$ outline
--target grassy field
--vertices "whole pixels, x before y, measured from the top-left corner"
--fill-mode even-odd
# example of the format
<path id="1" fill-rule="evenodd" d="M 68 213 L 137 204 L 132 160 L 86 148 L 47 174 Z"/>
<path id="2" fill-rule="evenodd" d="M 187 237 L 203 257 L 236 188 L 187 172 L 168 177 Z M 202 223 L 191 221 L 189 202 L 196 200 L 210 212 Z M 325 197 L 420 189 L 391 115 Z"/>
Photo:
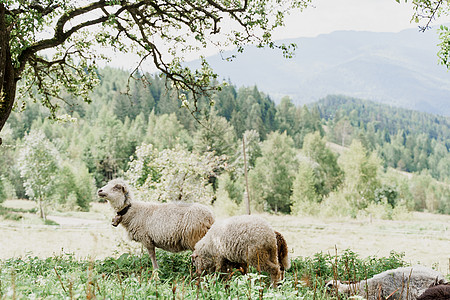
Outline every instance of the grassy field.
<path id="1" fill-rule="evenodd" d="M 349 257 L 357 263 L 361 278 L 400 264 L 422 264 L 436 269 L 449 276 L 450 270 L 450 216 L 434 215 L 423 213 L 412 213 L 407 220 L 398 221 L 355 219 L 342 220 L 270 215 L 263 215 L 278 231 L 282 232 L 288 243 L 294 267 L 290 271 L 282 288 L 275 290 L 268 288 L 267 278 L 257 273 L 220 280 L 215 275 L 204 277 L 200 280 L 190 276 L 189 253 L 173 255 L 160 251 L 158 255 L 162 265 L 168 265 L 171 269 L 162 269 L 158 280 L 152 280 L 151 265 L 140 244 L 130 242 L 122 228 L 114 228 L 110 224 L 113 213 L 107 204 L 94 203 L 90 212 L 51 213 L 46 226 L 33 212 L 34 202 L 16 200 L 3 203 L 9 213 L 0 214 L 0 233 L 4 242 L 0 243 L 0 298 L 14 298 L 12 294 L 41 297 L 58 299 L 62 298 L 93 297 L 112 299 L 122 298 L 139 299 L 143 297 L 153 298 L 202 299 L 237 298 L 249 299 L 266 298 L 289 299 L 301 296 L 305 299 L 328 299 L 323 289 L 324 281 L 334 276 L 333 265 L 340 265 L 341 275 L 347 273 Z"/>
<path id="2" fill-rule="evenodd" d="M 310 258 L 295 258 L 289 271 L 285 274 L 285 278 L 277 288 L 272 288 L 266 275 L 258 272 L 251 267 L 249 274 L 243 275 L 236 271 L 232 274 L 214 274 L 198 276 L 193 273 L 189 253 L 175 254 L 157 250 L 157 257 L 161 267 L 157 273 L 151 271 L 151 263 L 148 255 L 123 255 L 116 259 L 109 258 L 101 260 L 85 259 L 77 259 L 72 255 L 62 255 L 49 258 L 28 257 L 24 259 L 14 259 L 0 260 L 0 299 L 151 299 L 306 299 L 310 300 L 321 299 L 347 299 L 341 295 L 336 296 L 325 288 L 326 279 L 361 280 L 388 269 L 395 268 L 404 264 L 400 257 L 394 254 L 386 258 L 374 259 L 362 259 L 349 250 L 338 256 L 317 254 Z"/>
<path id="3" fill-rule="evenodd" d="M 387 256 L 392 251 L 405 253 L 405 259 L 412 264 L 419 263 L 429 266 L 434 266 L 442 272 L 449 273 L 450 253 L 450 216 L 421 213 L 412 213 L 409 219 L 400 221 L 379 220 L 331 219 L 326 220 L 309 217 L 263 215 L 275 229 L 283 233 L 288 243 L 292 257 L 307 256 L 320 252 L 334 254 L 337 248 L 338 252 L 349 249 L 358 253 L 362 256 Z M 0 243 L 0 258 L 22 257 L 28 254 L 45 257 L 63 253 L 74 253 L 76 257 L 102 258 L 121 254 L 127 251 L 140 251 L 140 245 L 129 241 L 122 227 L 114 228 L 110 224 L 113 214 L 108 204 L 94 203 L 90 212 L 53 213 L 48 217 L 60 225 L 44 225 L 36 214 L 18 212 L 23 218 L 17 221 L 5 219 L 0 216 L 0 234 L 9 243 Z M 2 206 L 28 210 L 34 208 L 35 204 L 29 201 L 14 200 L 5 202 Z"/>

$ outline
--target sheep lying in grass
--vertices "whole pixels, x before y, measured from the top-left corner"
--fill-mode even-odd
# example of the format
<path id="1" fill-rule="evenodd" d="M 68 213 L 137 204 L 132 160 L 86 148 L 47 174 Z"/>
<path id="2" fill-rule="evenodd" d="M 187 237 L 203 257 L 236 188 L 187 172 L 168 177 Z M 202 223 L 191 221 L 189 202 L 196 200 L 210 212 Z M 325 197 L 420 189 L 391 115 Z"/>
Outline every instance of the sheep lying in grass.
<path id="1" fill-rule="evenodd" d="M 446 284 L 442 284 L 431 287 L 425 290 L 417 299 L 418 300 L 449 300 L 450 298 L 450 284 L 448 283 Z"/>
<path id="2" fill-rule="evenodd" d="M 350 295 L 357 295 L 369 300 L 388 299 L 414 300 L 428 288 L 438 284 L 444 283 L 445 279 L 442 274 L 438 272 L 423 266 L 414 266 L 412 267 L 403 267 L 386 271 L 376 275 L 372 278 L 355 283 L 349 284 L 345 284 L 338 281 L 331 281 L 326 284 L 329 289 L 333 289 L 337 286 L 338 291 Z"/>
<path id="3" fill-rule="evenodd" d="M 277 252 L 277 240 L 275 232 L 265 220 L 259 217 L 246 215 L 233 217 L 214 223 L 206 235 L 198 242 L 192 255 L 193 262 L 196 267 L 197 273 L 218 271 L 223 271 L 224 265 L 229 264 L 249 265 L 257 268 L 258 271 L 265 271 L 269 273 L 274 287 L 279 280 L 281 275 Z M 282 258 L 281 261 L 287 260 L 287 258 Z"/>
<path id="4" fill-rule="evenodd" d="M 178 252 L 186 250 L 194 250 L 195 245 L 206 233 L 214 222 L 214 217 L 212 211 L 206 206 L 199 204 L 175 203 L 154 203 L 138 201 L 133 201 L 131 193 L 126 183 L 120 179 L 114 179 L 105 186 L 98 190 L 98 196 L 107 200 L 110 204 L 117 214 L 113 220 L 113 225 L 116 226 L 120 223 L 124 226 L 132 240 L 142 243 L 147 249 L 152 262 L 153 269 L 158 269 L 155 253 L 155 247 L 172 252 Z"/>

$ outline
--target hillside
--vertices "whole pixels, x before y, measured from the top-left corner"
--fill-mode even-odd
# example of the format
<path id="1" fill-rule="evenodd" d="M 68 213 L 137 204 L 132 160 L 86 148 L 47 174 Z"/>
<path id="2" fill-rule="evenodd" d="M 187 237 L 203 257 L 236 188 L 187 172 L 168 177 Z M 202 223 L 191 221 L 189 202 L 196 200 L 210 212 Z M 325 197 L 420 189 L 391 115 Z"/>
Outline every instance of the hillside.
<path id="1" fill-rule="evenodd" d="M 366 99 L 415 110 L 450 116 L 450 75 L 444 67 L 439 65 L 436 54 L 438 41 L 436 33 L 433 29 L 422 34 L 413 28 L 396 33 L 384 33 L 345 31 L 339 31 L 310 38 L 302 38 L 280 41 L 287 44 L 294 43 L 298 46 L 293 59 L 284 59 L 280 51 L 248 47 L 243 54 L 239 54 L 231 63 L 223 59 L 236 53 L 231 51 L 207 58 L 215 70 L 222 78 L 229 79 L 239 86 L 257 85 L 262 91 L 271 95 L 277 102 L 284 96 L 289 95 L 295 104 L 303 104 L 313 102 L 330 94 L 339 94 Z M 195 66 L 198 62 L 192 62 L 190 66 Z"/>
<path id="2" fill-rule="evenodd" d="M 93 198 L 92 192 L 113 178 L 129 176 L 135 186 L 147 185 L 142 190 L 152 190 L 153 197 L 172 199 L 198 191 L 202 193 L 198 198 L 205 203 L 220 202 L 231 210 L 238 210 L 244 195 L 243 179 L 245 166 L 242 152 L 243 136 L 247 147 L 249 185 L 256 211 L 278 212 L 295 214 L 304 208 L 312 214 L 319 212 L 357 216 L 361 210 L 366 213 L 375 206 L 382 206 L 383 218 L 391 218 L 404 210 L 411 210 L 450 213 L 448 186 L 439 185 L 438 181 L 446 182 L 450 179 L 449 130 L 448 118 L 343 96 L 329 96 L 309 106 L 296 106 L 286 97 L 276 104 L 256 87 L 237 88 L 231 84 L 213 96 L 216 105 L 210 106 L 202 98 L 199 104 L 205 116 L 199 125 L 187 110 L 181 109 L 177 95 L 166 91 L 164 81 L 158 76 L 146 75 L 147 82 L 132 81 L 129 98 L 118 88 L 126 86 L 127 72 L 105 67 L 100 73 L 101 83 L 92 93 L 93 103 L 62 104 L 60 114 L 67 113 L 72 121 L 64 123 L 51 121 L 45 118 L 49 114 L 37 103 L 29 103 L 25 112 L 14 112 L 8 121 L 0 154 L 5 159 L 0 161 L 0 200 L 30 197 L 29 182 L 44 172 L 30 175 L 37 168 L 28 168 L 42 161 L 49 167 L 43 180 L 51 179 L 47 196 L 62 209 L 78 208 L 86 211 Z M 339 155 L 326 148 L 326 142 L 331 142 L 350 149 Z M 176 176 L 185 169 L 194 171 L 199 181 Z M 410 180 L 391 171 L 391 169 L 415 173 Z M 181 190 L 176 186 L 180 180 L 187 182 Z M 201 167 L 193 167 L 192 161 L 202 161 Z M 45 156 L 29 155 L 36 152 L 45 153 Z"/>
<path id="3" fill-rule="evenodd" d="M 367 129 L 367 124 L 373 123 L 376 130 L 386 130 L 389 134 L 394 135 L 399 131 L 403 131 L 407 134 L 419 135 L 424 134 L 431 139 L 443 141 L 450 148 L 450 118 L 392 106 L 388 105 L 360 99 L 342 96 L 331 95 L 311 104 L 311 107 L 316 106 L 318 107 L 322 118 L 328 121 L 332 119 L 345 117 L 349 119 L 354 127 L 360 127 L 362 123 Z"/>

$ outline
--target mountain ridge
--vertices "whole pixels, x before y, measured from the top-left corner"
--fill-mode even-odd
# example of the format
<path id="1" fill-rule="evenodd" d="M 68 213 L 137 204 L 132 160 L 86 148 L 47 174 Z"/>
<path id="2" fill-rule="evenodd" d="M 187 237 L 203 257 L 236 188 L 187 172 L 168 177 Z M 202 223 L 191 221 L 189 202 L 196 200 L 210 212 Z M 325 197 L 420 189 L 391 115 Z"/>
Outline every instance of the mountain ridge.
<path id="1" fill-rule="evenodd" d="M 284 59 L 281 52 L 271 49 L 262 49 L 249 46 L 231 62 L 224 61 L 223 57 L 231 57 L 236 51 L 229 51 L 205 58 L 222 78 L 228 79 L 237 86 L 246 86 L 257 85 L 260 90 L 270 95 L 277 103 L 284 96 L 289 96 L 296 105 L 311 103 L 331 94 L 338 94 L 365 99 L 415 110 L 448 116 L 450 116 L 450 74 L 444 66 L 438 64 L 437 52 L 438 37 L 435 31 L 420 32 L 416 29 L 407 29 L 396 33 L 357 31 L 338 31 L 313 37 L 281 40 L 277 43 L 294 43 L 298 46 L 292 59 Z M 188 63 L 192 67 L 198 66 L 198 61 Z"/>

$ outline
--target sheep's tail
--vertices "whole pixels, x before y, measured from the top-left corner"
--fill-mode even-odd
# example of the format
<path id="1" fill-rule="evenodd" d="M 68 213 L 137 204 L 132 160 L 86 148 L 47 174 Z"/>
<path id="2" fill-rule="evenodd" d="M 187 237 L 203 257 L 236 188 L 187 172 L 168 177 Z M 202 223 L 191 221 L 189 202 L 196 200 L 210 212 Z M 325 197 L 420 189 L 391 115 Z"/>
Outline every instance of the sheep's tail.
<path id="1" fill-rule="evenodd" d="M 290 261 L 288 255 L 288 249 L 286 241 L 282 235 L 282 234 L 276 231 L 275 231 L 277 243 L 277 248 L 278 260 L 280 267 L 280 271 L 282 272 L 290 268 Z"/>

